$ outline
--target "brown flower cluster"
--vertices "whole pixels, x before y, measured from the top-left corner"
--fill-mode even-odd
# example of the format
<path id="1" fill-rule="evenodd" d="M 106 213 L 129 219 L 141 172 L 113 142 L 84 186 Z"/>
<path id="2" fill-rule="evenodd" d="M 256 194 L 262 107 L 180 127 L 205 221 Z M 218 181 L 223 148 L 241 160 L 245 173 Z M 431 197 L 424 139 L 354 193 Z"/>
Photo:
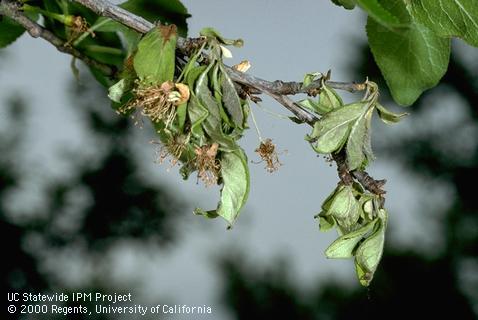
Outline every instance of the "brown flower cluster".
<path id="1" fill-rule="evenodd" d="M 186 149 L 190 139 L 190 135 L 175 135 L 168 141 L 164 145 L 160 142 L 152 140 L 151 143 L 161 145 L 157 152 L 157 158 L 156 162 L 160 164 L 164 163 L 167 158 L 170 157 L 169 161 L 172 167 L 176 165 L 180 160 L 183 153 Z"/>
<path id="2" fill-rule="evenodd" d="M 177 106 L 187 101 L 188 101 L 190 94 L 188 86 L 180 83 L 174 83 L 170 80 L 158 85 L 146 86 L 140 85 L 132 91 L 136 97 L 133 99 L 120 110 L 120 112 L 125 113 L 133 109 L 139 110 L 141 114 L 156 123 L 163 121 L 166 127 L 170 125 L 176 116 Z"/>
<path id="3" fill-rule="evenodd" d="M 87 31 L 92 37 L 96 36 L 94 32 L 90 30 L 87 22 L 85 18 L 80 16 L 69 16 L 72 17 L 68 20 L 67 24 L 69 27 L 68 40 L 65 45 L 70 46 L 72 42 L 73 42 L 80 36 Z"/>
<path id="4" fill-rule="evenodd" d="M 204 145 L 195 149 L 196 158 L 195 161 L 195 165 L 198 171 L 198 178 L 204 182 L 206 186 L 211 186 L 217 184 L 220 170 L 220 161 L 216 158 L 218 151 L 219 144 L 213 143 L 209 145 Z"/>
<path id="5" fill-rule="evenodd" d="M 262 141 L 261 142 L 259 146 L 259 147 L 254 151 L 258 153 L 261 158 L 261 162 L 265 162 L 266 164 L 266 170 L 271 173 L 278 170 L 278 168 L 282 165 L 279 160 L 278 157 L 275 144 L 272 143 L 272 139 L 268 138 L 266 140 Z"/>

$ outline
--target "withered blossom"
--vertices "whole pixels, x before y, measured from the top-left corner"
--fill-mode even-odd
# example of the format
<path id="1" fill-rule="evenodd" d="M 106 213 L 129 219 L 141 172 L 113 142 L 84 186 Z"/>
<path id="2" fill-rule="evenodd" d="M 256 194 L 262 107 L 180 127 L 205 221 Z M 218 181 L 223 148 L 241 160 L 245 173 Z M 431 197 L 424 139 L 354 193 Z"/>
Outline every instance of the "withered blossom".
<path id="1" fill-rule="evenodd" d="M 272 143 L 272 139 L 268 138 L 266 140 L 262 141 L 257 149 L 255 149 L 255 152 L 257 152 L 261 158 L 261 162 L 265 162 L 266 164 L 266 170 L 271 173 L 278 170 L 278 168 L 282 165 L 279 160 L 278 157 L 275 144 Z"/>
<path id="2" fill-rule="evenodd" d="M 196 158 L 195 159 L 195 166 L 198 171 L 198 178 L 204 182 L 206 186 L 211 186 L 217 184 L 220 170 L 220 162 L 217 158 L 216 159 L 219 145 L 217 143 L 213 143 L 209 145 L 204 145 L 195 149 Z"/>

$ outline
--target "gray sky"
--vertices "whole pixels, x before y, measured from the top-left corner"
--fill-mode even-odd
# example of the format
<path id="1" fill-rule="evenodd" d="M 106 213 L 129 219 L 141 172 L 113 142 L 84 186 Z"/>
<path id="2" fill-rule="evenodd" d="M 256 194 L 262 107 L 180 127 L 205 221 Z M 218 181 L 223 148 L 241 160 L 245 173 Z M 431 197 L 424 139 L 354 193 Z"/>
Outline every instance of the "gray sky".
<path id="1" fill-rule="evenodd" d="M 182 240 L 170 251 L 157 251 L 155 247 L 139 249 L 133 245 L 119 246 L 106 254 L 105 265 L 116 264 L 107 276 L 113 281 L 124 284 L 143 285 L 143 302 L 158 303 L 157 298 L 147 292 L 157 292 L 182 304 L 215 305 L 220 284 L 211 258 L 235 248 L 247 253 L 247 258 L 255 263 L 265 265 L 272 264 L 276 256 L 286 256 L 291 260 L 291 277 L 304 285 L 333 277 L 355 281 L 355 276 L 351 261 L 326 260 L 322 251 L 337 237 L 334 233 L 321 234 L 313 217 L 319 210 L 322 202 L 338 181 L 335 170 L 317 156 L 303 139 L 309 128 L 276 118 L 253 106 L 263 137 L 272 137 L 279 149 L 289 151 L 280 157 L 283 165 L 277 173 L 269 174 L 263 168 L 263 164 L 251 164 L 251 192 L 248 203 L 234 228 L 227 232 L 223 220 L 204 220 L 191 214 L 178 221 L 185 230 Z M 265 0 L 226 1 L 222 0 L 197 1 L 187 0 L 183 2 L 193 16 L 189 21 L 190 36 L 195 36 L 202 27 L 213 26 L 228 38 L 244 38 L 245 47 L 234 50 L 230 65 L 247 58 L 253 64 L 250 73 L 268 79 L 301 80 L 305 73 L 332 69 L 333 80 L 354 81 L 347 72 L 355 56 L 355 44 L 365 38 L 363 17 L 358 10 L 346 11 L 325 0 L 289 1 Z M 29 120 L 29 141 L 25 156 L 25 166 L 39 182 L 44 174 L 64 175 L 69 165 L 57 154 L 63 147 L 90 152 L 95 142 L 85 133 L 67 104 L 66 86 L 72 76 L 69 69 L 70 58 L 59 53 L 43 41 L 24 37 L 6 50 L 9 62 L 0 64 L 0 100 L 4 99 L 11 91 L 18 90 L 31 101 L 32 116 Z M 389 181 L 387 203 L 391 213 L 390 224 L 391 241 L 406 243 L 425 240 L 423 228 L 421 232 L 411 227 L 421 203 L 417 198 L 417 189 L 424 183 L 404 173 L 401 167 L 377 154 L 378 159 L 369 172 L 378 178 L 386 177 Z M 196 185 L 195 179 L 184 183 L 175 170 L 167 172 L 166 168 L 153 163 L 154 151 L 146 139 L 140 148 L 147 169 L 146 176 L 166 182 L 190 204 L 189 210 L 198 205 L 206 209 L 215 207 L 218 197 L 218 189 L 204 189 L 202 185 Z M 54 257 L 46 258 L 44 268 L 71 285 L 84 281 L 90 274 L 77 275 L 77 269 L 93 270 L 92 262 L 81 260 L 81 253 L 59 253 Z M 258 160 L 253 151 L 259 143 L 254 129 L 250 129 L 242 143 L 251 160 Z M 264 99 L 263 106 L 279 114 L 287 114 L 284 109 L 269 99 Z M 31 201 L 36 201 L 39 187 L 33 183 L 23 187 L 32 194 Z M 221 310 L 215 309 L 214 316 L 207 319 L 227 319 Z M 389 130 L 397 133 L 407 128 L 405 121 Z M 58 259 L 71 266 L 60 273 L 57 266 Z M 447 190 L 437 186 L 431 193 L 444 194 Z"/>

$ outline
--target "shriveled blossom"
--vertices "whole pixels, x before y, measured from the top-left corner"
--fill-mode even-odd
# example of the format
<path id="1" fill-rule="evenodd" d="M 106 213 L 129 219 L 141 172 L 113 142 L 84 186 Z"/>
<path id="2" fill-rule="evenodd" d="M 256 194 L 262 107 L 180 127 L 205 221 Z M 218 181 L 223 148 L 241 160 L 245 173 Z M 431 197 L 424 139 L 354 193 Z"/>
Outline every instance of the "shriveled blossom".
<path id="1" fill-rule="evenodd" d="M 71 17 L 67 20 L 66 24 L 70 27 L 68 37 L 69 41 L 65 45 L 69 45 L 75 40 L 82 34 L 86 32 L 88 32 L 92 37 L 96 36 L 94 32 L 90 30 L 87 22 L 85 18 L 80 16 L 68 16 Z"/>
<path id="2" fill-rule="evenodd" d="M 216 185 L 218 180 L 220 169 L 220 161 L 216 158 L 218 150 L 219 145 L 217 143 L 213 143 L 209 145 L 204 145 L 195 149 L 196 158 L 195 159 L 195 166 L 198 171 L 198 178 L 204 182 L 206 186 Z"/>
<path id="3" fill-rule="evenodd" d="M 133 91 L 135 98 L 133 99 L 120 110 L 122 113 L 126 113 L 131 110 L 135 109 L 139 111 L 143 116 L 147 117 L 152 121 L 156 123 L 163 121 L 166 127 L 170 125 L 176 116 L 177 106 L 189 100 L 190 93 L 187 85 L 178 83 L 176 84 L 171 81 L 167 81 L 158 85 L 147 86 L 139 85 Z"/>
<path id="4" fill-rule="evenodd" d="M 266 170 L 271 173 L 277 170 L 282 165 L 279 160 L 278 157 L 275 144 L 272 143 L 272 139 L 268 138 L 266 140 L 262 141 L 261 142 L 259 146 L 259 147 L 254 151 L 258 153 L 261 158 L 261 162 L 265 162 L 266 164 Z"/>
<path id="5" fill-rule="evenodd" d="M 186 149 L 189 141 L 190 135 L 176 135 L 171 137 L 171 139 L 165 143 L 155 141 L 151 141 L 151 143 L 158 144 L 160 146 L 157 152 L 157 162 L 161 164 L 169 157 L 170 159 L 169 161 L 172 167 L 176 165 L 179 161 L 183 153 Z"/>

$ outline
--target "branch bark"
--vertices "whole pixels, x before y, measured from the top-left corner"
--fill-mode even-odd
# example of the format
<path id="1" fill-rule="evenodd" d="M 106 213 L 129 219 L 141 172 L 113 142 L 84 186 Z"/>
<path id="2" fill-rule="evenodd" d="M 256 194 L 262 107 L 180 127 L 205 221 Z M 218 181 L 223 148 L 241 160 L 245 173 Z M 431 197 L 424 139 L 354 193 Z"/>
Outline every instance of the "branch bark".
<path id="1" fill-rule="evenodd" d="M 58 51 L 68 54 L 83 61 L 88 65 L 96 68 L 106 75 L 113 76 L 115 72 L 114 68 L 90 58 L 71 46 L 65 45 L 64 41 L 51 32 L 24 15 L 19 9 L 17 4 L 6 0 L 2 0 L 0 3 L 0 13 L 11 18 L 13 20 L 25 28 L 30 35 L 35 38 L 41 38 L 47 41 L 57 48 Z"/>
<path id="2" fill-rule="evenodd" d="M 305 87 L 302 82 L 269 81 L 226 67 L 227 71 L 232 80 L 241 85 L 251 88 L 251 92 L 261 92 L 270 96 L 290 111 L 302 122 L 313 126 L 318 119 L 315 115 L 304 109 L 287 96 L 303 93 L 311 95 L 316 94 L 323 84 L 321 78 Z M 53 34 L 22 14 L 16 4 L 7 0 L 0 0 L 0 13 L 11 18 L 24 27 L 33 38 L 41 37 L 53 45 L 60 51 L 71 55 L 100 70 L 107 75 L 113 75 L 115 70 L 111 67 L 100 63 L 84 55 L 73 47 L 65 46 L 64 42 Z M 156 25 L 146 20 L 105 0 L 72 0 L 88 8 L 100 16 L 108 17 L 140 33 L 146 33 Z M 343 183 L 349 184 L 355 179 L 367 190 L 380 196 L 386 193 L 382 188 L 386 181 L 373 179 L 366 171 L 349 171 L 344 156 L 339 153 L 332 155 L 337 165 L 339 177 Z M 327 80 L 326 84 L 332 88 L 352 92 L 363 91 L 367 86 L 363 83 L 351 83 L 331 81 Z M 179 37 L 177 43 L 177 48 L 183 55 L 190 55 L 192 47 L 195 47 L 198 42 L 198 38 L 187 39 Z"/>

